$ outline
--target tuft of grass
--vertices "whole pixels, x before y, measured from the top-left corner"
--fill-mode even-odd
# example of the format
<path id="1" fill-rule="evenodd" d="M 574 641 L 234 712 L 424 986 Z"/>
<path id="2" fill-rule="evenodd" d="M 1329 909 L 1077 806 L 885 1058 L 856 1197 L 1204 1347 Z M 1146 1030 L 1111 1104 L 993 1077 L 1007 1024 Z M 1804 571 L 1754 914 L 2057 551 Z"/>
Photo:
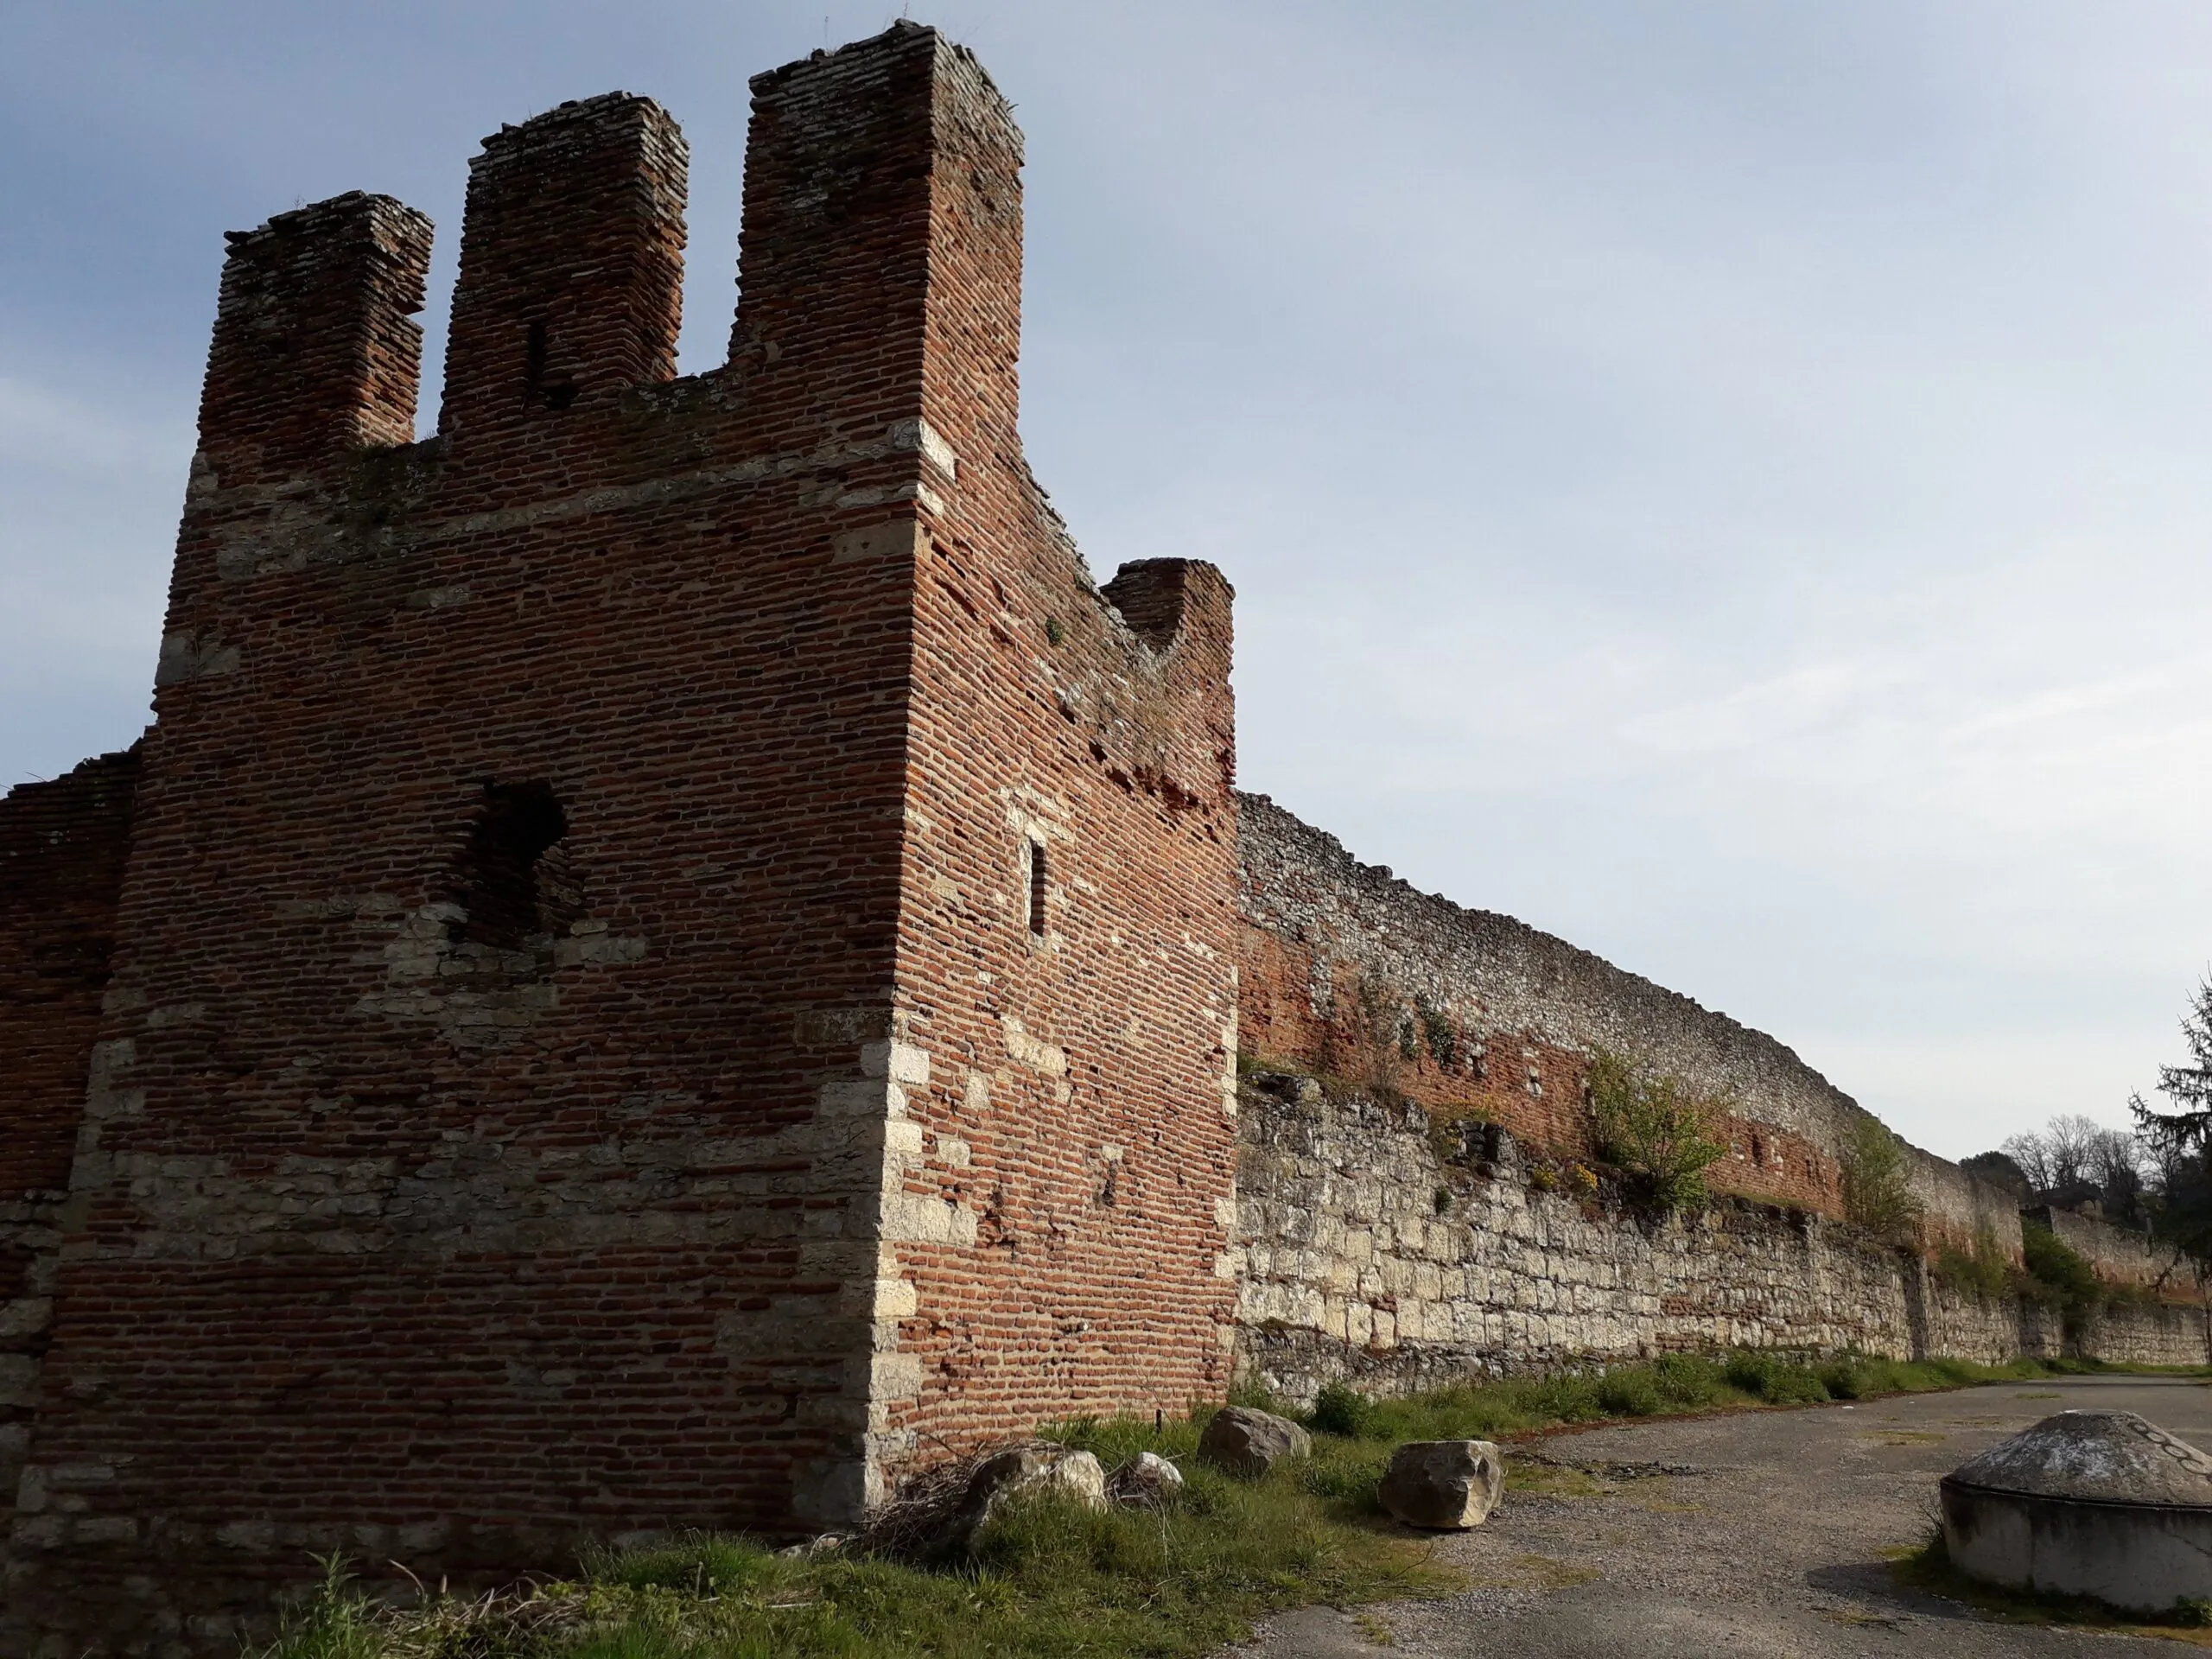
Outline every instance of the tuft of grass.
<path id="1" fill-rule="evenodd" d="M 1351 1438 L 1358 1437 L 1370 1403 L 1366 1396 L 1341 1383 L 1332 1382 L 1322 1386 L 1309 1420 L 1312 1427 L 1319 1432 Z"/>
<path id="2" fill-rule="evenodd" d="M 356 1590 L 344 1559 L 336 1554 L 319 1560 L 324 1575 L 304 1603 L 284 1611 L 277 1640 L 267 1652 L 286 1659 L 377 1659 L 384 1652 L 376 1604 Z"/>

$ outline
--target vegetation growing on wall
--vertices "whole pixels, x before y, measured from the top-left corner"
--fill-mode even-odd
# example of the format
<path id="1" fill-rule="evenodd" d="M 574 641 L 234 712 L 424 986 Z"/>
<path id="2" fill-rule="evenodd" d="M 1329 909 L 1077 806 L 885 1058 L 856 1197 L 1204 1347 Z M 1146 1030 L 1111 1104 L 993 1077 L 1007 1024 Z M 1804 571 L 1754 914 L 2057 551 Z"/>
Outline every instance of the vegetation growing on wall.
<path id="1" fill-rule="evenodd" d="M 2085 1311 L 2099 1300 L 2101 1287 L 2092 1265 L 2046 1226 L 2024 1219 L 2022 1227 L 2024 1253 L 2030 1293 L 2064 1308 L 2070 1316 Z"/>
<path id="2" fill-rule="evenodd" d="M 1426 1045 L 1436 1065 L 1441 1069 L 1449 1071 L 1456 1066 L 1459 1056 L 1459 1040 L 1456 1030 L 1448 1016 L 1425 998 L 1416 998 L 1415 1008 Z"/>
<path id="3" fill-rule="evenodd" d="M 1878 1237 L 1897 1244 L 1910 1242 L 1916 1233 L 1922 1210 L 1910 1192 L 1906 1146 L 1891 1130 L 1869 1115 L 1854 1121 L 1840 1152 L 1846 1213 L 1851 1221 Z"/>
<path id="4" fill-rule="evenodd" d="M 1695 1090 L 1678 1077 L 1656 1073 L 1630 1057 L 1602 1049 L 1594 1055 L 1586 1079 L 1594 1141 L 1601 1157 L 1624 1170 L 1638 1195 L 1662 1211 L 1700 1204 L 1707 1195 L 1704 1171 L 1726 1154 L 1726 1144 L 1719 1136 L 1726 1115 L 1726 1102 Z"/>
<path id="5" fill-rule="evenodd" d="M 1955 1292 L 1977 1295 L 1986 1300 L 1999 1299 L 2016 1292 L 2015 1272 L 1990 1227 L 1978 1227 L 1971 1252 L 1948 1243 L 1940 1252 L 1932 1271 L 1939 1281 Z"/>

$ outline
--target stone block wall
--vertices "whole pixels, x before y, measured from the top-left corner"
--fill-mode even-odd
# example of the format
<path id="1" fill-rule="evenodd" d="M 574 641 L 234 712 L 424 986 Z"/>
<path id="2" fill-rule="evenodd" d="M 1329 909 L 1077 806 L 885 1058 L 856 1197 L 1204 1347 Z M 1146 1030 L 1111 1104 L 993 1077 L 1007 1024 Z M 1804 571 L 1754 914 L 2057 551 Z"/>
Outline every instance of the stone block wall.
<path id="1" fill-rule="evenodd" d="M 668 113 L 628 93 L 569 104 L 489 138 L 472 172 L 439 435 L 413 443 L 428 221 L 389 198 L 340 196 L 231 238 L 103 1015 L 67 1039 L 79 1106 L 43 1389 L 9 1547 L 0 1652 L 223 1648 L 323 1550 L 467 1580 L 559 1565 L 582 1538 L 701 1527 L 785 1532 L 853 1519 L 912 1462 L 1070 1410 L 1147 1410 L 1222 1392 L 1230 1362 L 1235 982 L 1230 588 L 1210 566 L 1154 560 L 1097 586 L 1022 461 L 1016 424 L 1021 152 L 1008 107 L 969 53 L 906 23 L 755 79 L 739 311 L 724 368 L 673 378 L 686 148 Z"/>
<path id="2" fill-rule="evenodd" d="M 1307 1404 L 1325 1382 L 1343 1380 L 1370 1392 L 1405 1393 L 1469 1379 L 1644 1360 L 1671 1351 L 1740 1347 L 2002 1362 L 2023 1355 L 2079 1353 L 2119 1360 L 2204 1364 L 2208 1354 L 2202 1308 L 2120 1304 L 2067 1331 L 2057 1311 L 2031 1301 L 1959 1295 L 1934 1280 L 1916 1253 L 1885 1245 L 1819 1213 L 1726 1197 L 1710 1208 L 1656 1219 L 1627 1208 L 1602 1190 L 1577 1194 L 1499 1126 L 1437 1122 L 1421 1104 L 1332 1093 L 1313 1078 L 1275 1073 L 1243 1090 L 1239 1180 L 1241 1367 L 1283 1397 Z"/>
<path id="3" fill-rule="evenodd" d="M 1663 1352 L 1735 1346 L 1861 1351 L 1907 1357 L 1912 1350 L 1897 1255 L 1817 1215 L 1735 1201 L 1652 1224 L 1601 1196 L 1537 1185 L 1551 1171 L 1529 1160 L 1510 1131 L 1459 1124 L 1439 1135 L 1427 1108 L 1327 1095 L 1313 1080 L 1291 1077 L 1244 1090 L 1239 1206 L 1244 1267 L 1239 1307 L 1247 1368 L 1287 1397 L 1304 1400 L 1332 1378 L 1388 1392 L 1405 1392 L 1482 1375 L 1506 1375 L 1652 1357 Z"/>
<path id="4" fill-rule="evenodd" d="M 2116 1227 L 2099 1218 L 2051 1206 L 2042 1206 L 2026 1212 L 2027 1218 L 2044 1226 L 2090 1264 L 2101 1280 L 2115 1286 L 2131 1287 L 2182 1300 L 2196 1300 L 2198 1294 L 2191 1268 L 2177 1250 L 2153 1243 L 2140 1231 Z"/>
<path id="5" fill-rule="evenodd" d="M 2133 1302 L 2125 1300 L 2107 1303 L 2086 1316 L 2076 1332 L 2068 1337 L 2069 1350 L 2116 1363 L 2196 1367 L 2206 1364 L 2208 1354 L 2208 1311 L 2203 1304 L 2178 1301 Z"/>

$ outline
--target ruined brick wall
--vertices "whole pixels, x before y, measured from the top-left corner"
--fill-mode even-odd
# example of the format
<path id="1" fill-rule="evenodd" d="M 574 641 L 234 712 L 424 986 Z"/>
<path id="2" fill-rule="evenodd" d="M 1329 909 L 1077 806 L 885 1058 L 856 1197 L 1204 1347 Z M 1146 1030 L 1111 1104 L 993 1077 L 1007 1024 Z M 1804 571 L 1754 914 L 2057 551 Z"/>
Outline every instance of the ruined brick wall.
<path id="1" fill-rule="evenodd" d="M 2068 1328 L 2058 1310 L 2033 1301 L 1957 1294 L 1932 1278 L 1923 1261 L 1816 1213 L 1734 1198 L 1661 1218 L 1639 1214 L 1607 1191 L 1567 1191 L 1508 1130 L 1461 1121 L 1440 1126 L 1421 1105 L 1336 1090 L 1294 1074 L 1271 1074 L 1243 1091 L 1239 1176 L 1240 1367 L 1282 1396 L 1307 1404 L 1325 1382 L 1345 1380 L 1369 1392 L 1402 1393 L 1490 1376 L 1554 1370 L 1650 1358 L 1669 1351 L 1742 1347 L 2004 1362 L 2026 1354 L 2202 1365 L 2207 1356 L 2204 1310 L 2179 1305 L 2120 1304 Z"/>
<path id="2" fill-rule="evenodd" d="M 924 390 L 925 535 L 916 550 L 912 733 L 897 978 L 900 1034 L 916 1068 L 886 1179 L 897 1201 L 885 1235 L 898 1342 L 881 1396 L 896 1459 L 1032 1432 L 1040 1418 L 1071 1412 L 1177 1410 L 1227 1389 L 1235 1287 L 1227 1276 L 1234 1154 L 1236 804 L 1230 587 L 1211 566 L 1167 558 L 1129 564 L 1101 590 L 1023 460 L 1016 423 L 1020 237 L 1020 138 L 1007 105 L 970 56 L 940 48 L 928 372 Z"/>
<path id="3" fill-rule="evenodd" d="M 62 779 L 17 786 L 0 802 L 0 1062 L 4 1062 L 4 1135 L 0 1135 L 0 1528 L 10 1522 L 48 1339 L 62 1202 L 83 1105 L 102 996 L 109 978 L 116 910 L 139 768 L 135 750 L 86 761 Z"/>
<path id="4" fill-rule="evenodd" d="M 341 196 L 232 238 L 109 989 L 69 1199 L 45 1392 L 12 1537 L 0 1651 L 226 1645 L 319 1550 L 467 1578 L 560 1564 L 581 1536 L 697 1526 L 782 1530 L 851 1518 L 916 1456 L 1071 1410 L 1175 1405 L 1226 1386 L 1234 986 L 1228 588 L 1208 567 L 1160 561 L 1097 588 L 1022 463 L 1015 427 L 1019 134 L 971 56 L 906 24 L 755 80 L 739 311 L 726 368 L 672 379 L 686 150 L 672 119 L 646 99 L 615 93 L 501 130 L 474 163 L 438 437 L 411 443 L 428 221 L 388 198 Z"/>
<path id="5" fill-rule="evenodd" d="M 1733 1104 L 1726 1128 L 1730 1154 L 1707 1173 L 1714 1190 L 1840 1217 L 1842 1154 L 1864 1110 L 1778 1041 L 1506 916 L 1465 909 L 1355 860 L 1334 837 L 1306 824 L 1262 795 L 1242 798 L 1240 1037 L 1260 1063 L 1282 1063 L 1403 1094 L 1445 1118 L 1470 1113 L 1505 1126 L 1524 1140 L 1570 1155 L 1587 1153 L 1589 1121 L 1582 1084 L 1592 1051 L 1626 1052 Z M 1914 1152 L 1910 1179 L 1926 1215 L 1926 1245 L 1972 1241 L 1985 1229 L 2017 1260 L 2018 1225 L 2010 1197 L 1942 1160 Z"/>

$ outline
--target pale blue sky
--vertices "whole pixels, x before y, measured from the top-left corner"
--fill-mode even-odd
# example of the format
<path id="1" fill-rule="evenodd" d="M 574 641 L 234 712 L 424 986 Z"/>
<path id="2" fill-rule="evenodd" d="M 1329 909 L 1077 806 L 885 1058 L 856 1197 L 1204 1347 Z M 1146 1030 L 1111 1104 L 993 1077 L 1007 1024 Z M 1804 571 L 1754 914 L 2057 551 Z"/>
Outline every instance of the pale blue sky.
<path id="1" fill-rule="evenodd" d="M 1923 1145 L 1961 1155 L 2063 1109 L 2111 1121 L 2177 1046 L 2173 1021 L 2212 952 L 2212 10 L 2193 3 L 1879 3 L 1057 4 L 954 0 L 921 16 L 975 46 L 1017 105 L 1031 141 L 1024 419 L 1032 455 L 1102 577 L 1130 556 L 1211 557 L 1238 584 L 1243 779 L 1425 887 L 1517 915 L 1775 1033 Z M 877 4 L 12 3 L 0 16 L 0 782 L 53 774 L 142 725 L 224 230 L 354 187 L 399 194 L 439 222 L 430 363 L 436 365 L 468 155 L 500 123 L 613 86 L 656 96 L 686 125 L 695 152 L 685 368 L 717 361 L 730 313 L 747 75 L 899 15 Z"/>

